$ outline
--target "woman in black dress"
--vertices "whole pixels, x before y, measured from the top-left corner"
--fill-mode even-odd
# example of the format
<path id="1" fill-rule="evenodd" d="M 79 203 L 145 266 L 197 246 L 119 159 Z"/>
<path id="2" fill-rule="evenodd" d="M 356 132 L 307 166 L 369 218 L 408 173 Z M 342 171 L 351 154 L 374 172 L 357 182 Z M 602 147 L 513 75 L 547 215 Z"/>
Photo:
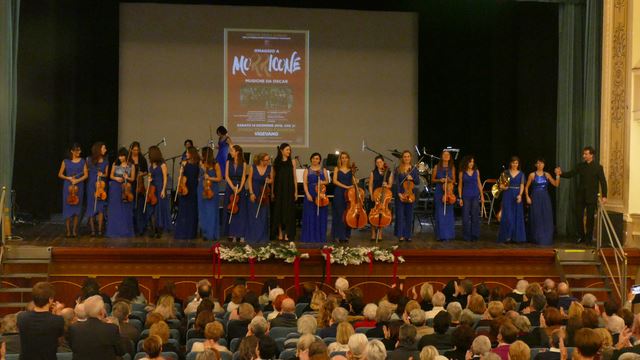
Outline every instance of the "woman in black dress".
<path id="1" fill-rule="evenodd" d="M 284 143 L 278 147 L 278 153 L 274 161 L 273 167 L 274 175 L 274 186 L 273 190 L 274 202 L 274 206 L 272 216 L 272 226 L 274 234 L 277 230 L 277 239 L 287 241 L 295 239 L 295 201 L 297 197 L 297 184 L 295 171 L 296 167 L 295 161 L 291 156 L 291 145 Z"/>

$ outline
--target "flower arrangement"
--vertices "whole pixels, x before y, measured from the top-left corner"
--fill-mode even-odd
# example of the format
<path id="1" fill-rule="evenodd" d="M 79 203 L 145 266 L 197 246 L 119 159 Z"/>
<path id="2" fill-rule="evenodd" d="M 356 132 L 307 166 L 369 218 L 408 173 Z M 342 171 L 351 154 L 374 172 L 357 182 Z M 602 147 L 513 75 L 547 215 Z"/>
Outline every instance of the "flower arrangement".
<path id="1" fill-rule="evenodd" d="M 363 263 L 370 263 L 371 261 L 369 254 L 370 252 L 373 256 L 373 261 L 377 261 L 389 263 L 394 263 L 394 253 L 398 246 L 394 246 L 390 249 L 381 248 L 376 246 L 368 247 L 351 247 L 343 246 L 337 247 L 326 245 L 322 249 L 330 249 L 331 253 L 330 257 L 331 263 L 335 263 L 345 265 L 359 265 Z M 406 262 L 402 256 L 397 256 L 397 261 L 400 263 Z M 326 259 L 327 256 L 323 250 L 322 256 Z"/>
<path id="2" fill-rule="evenodd" d="M 271 258 L 280 259 L 287 263 L 293 263 L 296 257 L 305 258 L 309 258 L 309 253 L 301 253 L 293 242 L 289 242 L 287 245 L 273 244 L 268 244 L 264 246 L 254 248 L 248 244 L 230 247 L 226 246 L 220 246 L 220 257 L 223 261 L 232 262 L 248 262 L 251 257 L 257 261 L 263 261 Z"/>

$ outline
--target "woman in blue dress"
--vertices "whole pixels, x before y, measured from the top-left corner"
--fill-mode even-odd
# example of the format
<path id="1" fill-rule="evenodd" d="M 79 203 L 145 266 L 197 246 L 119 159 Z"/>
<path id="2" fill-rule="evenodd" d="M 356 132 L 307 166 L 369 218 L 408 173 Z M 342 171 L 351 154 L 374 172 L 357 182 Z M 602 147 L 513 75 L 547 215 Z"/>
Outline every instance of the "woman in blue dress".
<path id="1" fill-rule="evenodd" d="M 437 184 L 434 195 L 435 231 L 436 239 L 440 241 L 448 241 L 455 238 L 455 228 L 454 205 L 445 203 L 445 191 L 444 186 L 455 185 L 456 180 L 455 165 L 450 153 L 444 150 L 441 155 L 441 160 L 434 168 L 432 174 L 432 183 Z"/>
<path id="2" fill-rule="evenodd" d="M 96 221 L 97 223 L 97 235 L 101 237 L 103 233 L 104 215 L 106 210 L 107 200 L 102 200 L 96 196 L 96 184 L 98 180 L 105 182 L 108 173 L 108 160 L 106 159 L 107 149 L 104 143 L 97 142 L 92 145 L 91 152 L 91 156 L 86 159 L 88 170 L 88 174 L 86 192 L 86 197 L 87 201 L 85 215 L 89 223 L 92 237 L 96 235 Z M 106 185 L 104 191 L 107 191 Z"/>
<path id="3" fill-rule="evenodd" d="M 381 154 L 375 157 L 374 163 L 375 167 L 371 172 L 369 178 L 369 192 L 372 197 L 375 191 L 375 190 L 381 187 L 392 189 L 393 181 L 393 172 L 389 168 Z M 371 228 L 371 240 L 373 241 L 382 239 L 382 231 L 378 230 L 378 228 L 372 225 Z M 371 200 L 374 205 L 377 200 L 372 198 Z"/>
<path id="4" fill-rule="evenodd" d="M 519 157 L 513 156 L 510 161 L 510 167 L 506 172 L 510 179 L 508 186 L 500 186 L 503 191 L 502 200 L 502 212 L 498 236 L 498 242 L 526 242 L 526 231 L 524 221 L 524 212 L 523 208 L 522 197 L 524 190 L 524 175 L 519 169 Z"/>
<path id="5" fill-rule="evenodd" d="M 198 201 L 199 226 L 202 233 L 202 237 L 207 240 L 215 240 L 219 238 L 219 223 L 220 225 L 219 212 L 220 204 L 218 190 L 220 182 L 222 178 L 220 167 L 214 156 L 213 149 L 209 147 L 204 147 L 201 154 L 202 159 L 198 189 L 198 193 L 197 197 Z M 204 196 L 204 186 L 208 183 L 211 187 L 211 199 Z"/>
<path id="6" fill-rule="evenodd" d="M 177 215 L 175 226 L 174 239 L 193 239 L 197 237 L 198 227 L 198 189 L 199 169 L 200 160 L 198 152 L 196 148 L 192 146 L 186 149 L 186 159 L 182 162 L 180 171 L 181 181 L 184 182 L 186 177 L 186 185 L 187 193 L 179 195 Z"/>
<path id="7" fill-rule="evenodd" d="M 227 160 L 229 160 L 229 156 L 230 148 L 233 144 L 227 130 L 224 126 L 219 126 L 216 131 L 216 133 L 219 137 L 217 145 L 218 152 L 216 156 L 216 160 L 219 165 L 221 170 L 221 174 L 226 175 L 226 168 Z"/>
<path id="8" fill-rule="evenodd" d="M 269 155 L 265 153 L 260 153 L 254 157 L 253 165 L 248 169 L 248 186 L 249 194 L 246 239 L 247 243 L 256 244 L 268 242 L 270 229 L 269 227 L 270 197 L 265 195 L 267 200 L 261 203 L 261 199 L 268 189 L 273 180 L 272 178 L 273 174 Z"/>
<path id="9" fill-rule="evenodd" d="M 148 150 L 149 160 L 150 164 L 149 169 L 150 182 L 155 188 L 155 193 L 157 200 L 156 204 L 152 205 L 145 200 L 145 204 L 142 209 L 146 214 L 151 226 L 152 236 L 160 238 L 163 231 L 170 231 L 172 228 L 170 210 L 170 200 L 167 195 L 168 173 L 168 168 L 161 152 L 158 146 L 151 146 Z"/>
<path id="10" fill-rule="evenodd" d="M 404 182 L 413 182 L 414 186 L 420 184 L 419 174 L 417 168 L 412 165 L 412 155 L 410 151 L 403 151 L 401 161 L 395 172 L 394 177 L 396 180 L 396 192 L 395 209 L 396 213 L 395 226 L 395 236 L 401 241 L 411 241 L 413 230 L 413 210 L 415 201 L 406 200 L 401 195 L 405 193 Z"/>
<path id="11" fill-rule="evenodd" d="M 118 152 L 118 158 L 111 168 L 108 199 L 107 224 L 106 233 L 107 237 L 130 237 L 134 236 L 133 221 L 133 202 L 123 200 L 123 185 L 127 182 L 133 182 L 135 178 L 135 168 L 128 162 L 129 156 L 129 152 L 124 148 L 120 148 Z"/>
<path id="12" fill-rule="evenodd" d="M 319 207 L 315 201 L 317 197 L 319 186 L 327 186 L 329 177 L 325 169 L 322 168 L 321 161 L 321 155 L 318 153 L 313 153 L 310 158 L 311 164 L 304 172 L 303 177 L 303 185 L 305 193 L 305 197 L 303 202 L 302 229 L 301 242 L 310 243 L 322 243 L 326 242 L 327 232 L 328 206 Z"/>
<path id="13" fill-rule="evenodd" d="M 475 241 L 479 239 L 480 233 L 480 204 L 484 202 L 484 197 L 480 175 L 474 156 L 465 156 L 462 160 L 458 177 L 459 181 L 458 185 L 459 203 L 462 209 L 463 238 L 467 241 Z"/>
<path id="14" fill-rule="evenodd" d="M 353 175 L 351 167 L 350 155 L 346 152 L 340 152 L 338 165 L 334 171 L 333 176 L 333 183 L 335 186 L 334 193 L 334 197 L 332 205 L 332 223 L 331 238 L 337 242 L 347 242 L 351 236 L 351 230 L 345 222 L 344 219 L 344 214 L 347 208 L 347 190 L 353 186 Z"/>
<path id="15" fill-rule="evenodd" d="M 544 171 L 545 161 L 543 158 L 538 158 L 536 162 L 536 171 L 531 173 L 528 177 L 525 188 L 526 200 L 530 206 L 529 213 L 529 218 L 530 240 L 540 245 L 552 246 L 554 233 L 553 214 L 551 200 L 548 190 L 549 185 L 556 187 L 559 185 L 560 179 L 559 175 L 555 180 L 549 173 Z"/>
<path id="16" fill-rule="evenodd" d="M 140 236 L 144 233 L 147 223 L 144 211 L 144 205 L 146 192 L 145 185 L 145 178 L 148 174 L 148 164 L 144 156 L 141 155 L 141 147 L 139 141 L 135 141 L 130 145 L 131 153 L 130 160 L 133 166 L 135 167 L 136 179 L 133 184 L 133 188 L 136 189 L 134 208 L 134 230 L 136 235 Z"/>
<path id="17" fill-rule="evenodd" d="M 224 234 L 232 241 L 240 240 L 240 242 L 244 242 L 246 231 L 248 212 L 246 199 L 247 195 L 245 190 L 246 170 L 243 151 L 239 145 L 233 145 L 230 149 L 231 160 L 227 160 L 225 177 L 227 186 L 224 201 L 224 223 L 223 221 Z M 237 213 L 233 214 L 227 209 L 236 194 L 235 203 L 238 208 Z"/>
<path id="18" fill-rule="evenodd" d="M 69 150 L 69 158 L 63 160 L 59 169 L 58 177 L 64 181 L 62 190 L 63 196 L 63 218 L 65 219 L 66 231 L 66 237 L 78 237 L 77 231 L 78 224 L 81 212 L 84 194 L 84 181 L 88 176 L 88 170 L 86 164 L 85 159 L 81 158 L 81 148 L 79 144 L 74 143 Z M 72 187 L 78 199 L 77 203 L 73 201 L 67 201 Z"/>

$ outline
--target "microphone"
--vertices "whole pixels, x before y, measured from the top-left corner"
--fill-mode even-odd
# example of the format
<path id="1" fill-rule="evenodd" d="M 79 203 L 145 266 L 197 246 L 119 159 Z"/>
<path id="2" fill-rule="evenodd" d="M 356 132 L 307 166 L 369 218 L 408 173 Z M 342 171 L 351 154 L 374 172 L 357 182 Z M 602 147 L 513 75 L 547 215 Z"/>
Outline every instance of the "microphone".
<path id="1" fill-rule="evenodd" d="M 362 145 L 361 150 L 363 153 L 366 149 L 366 144 L 365 139 L 362 140 Z"/>
<path id="2" fill-rule="evenodd" d="M 420 149 L 419 151 L 418 145 L 414 145 L 414 147 L 418 156 L 421 156 Z"/>
<path id="3" fill-rule="evenodd" d="M 162 143 L 165 148 L 167 146 L 166 137 L 163 137 L 162 139 Z"/>

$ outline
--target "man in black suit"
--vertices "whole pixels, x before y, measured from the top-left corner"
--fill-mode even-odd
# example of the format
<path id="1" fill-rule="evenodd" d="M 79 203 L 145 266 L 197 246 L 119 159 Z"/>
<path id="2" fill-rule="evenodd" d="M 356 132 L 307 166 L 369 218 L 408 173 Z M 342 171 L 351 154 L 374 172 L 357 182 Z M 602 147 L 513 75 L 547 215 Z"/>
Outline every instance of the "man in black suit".
<path id="1" fill-rule="evenodd" d="M 252 305 L 247 303 L 241 303 L 238 308 L 239 320 L 230 320 L 227 325 L 227 340 L 230 345 L 232 339 L 237 338 L 244 338 L 246 335 L 248 330 L 248 326 L 255 315 L 255 311 Z"/>
<path id="2" fill-rule="evenodd" d="M 109 324 L 102 321 L 105 314 L 104 302 L 100 295 L 95 295 L 88 298 L 84 301 L 85 311 L 88 317 L 86 321 L 82 322 L 78 322 L 70 326 L 69 331 L 69 344 L 72 350 L 74 360 L 115 360 L 117 356 L 122 356 L 126 353 L 121 341 L 118 327 L 113 324 Z"/>
<path id="3" fill-rule="evenodd" d="M 528 312 L 524 315 L 529 319 L 531 326 L 537 327 L 540 326 L 540 316 L 546 305 L 546 299 L 544 295 L 537 294 L 532 297 L 528 308 Z"/>
<path id="4" fill-rule="evenodd" d="M 576 192 L 576 207 L 575 211 L 576 221 L 576 234 L 578 243 L 584 241 L 588 243 L 592 242 L 594 222 L 594 216 L 598 198 L 598 191 L 600 186 L 602 195 L 602 202 L 606 204 L 607 196 L 607 183 L 602 166 L 594 161 L 595 150 L 592 146 L 588 146 L 583 149 L 582 155 L 584 162 L 577 164 L 574 170 L 563 172 L 559 166 L 555 170 L 556 175 L 567 179 L 578 175 L 578 184 Z M 586 231 L 583 225 L 585 207 L 587 212 Z"/>
<path id="5" fill-rule="evenodd" d="M 282 301 L 280 313 L 276 317 L 271 320 L 271 328 L 276 327 L 297 327 L 297 318 L 295 313 L 296 307 L 295 303 L 292 298 L 287 298 Z"/>

